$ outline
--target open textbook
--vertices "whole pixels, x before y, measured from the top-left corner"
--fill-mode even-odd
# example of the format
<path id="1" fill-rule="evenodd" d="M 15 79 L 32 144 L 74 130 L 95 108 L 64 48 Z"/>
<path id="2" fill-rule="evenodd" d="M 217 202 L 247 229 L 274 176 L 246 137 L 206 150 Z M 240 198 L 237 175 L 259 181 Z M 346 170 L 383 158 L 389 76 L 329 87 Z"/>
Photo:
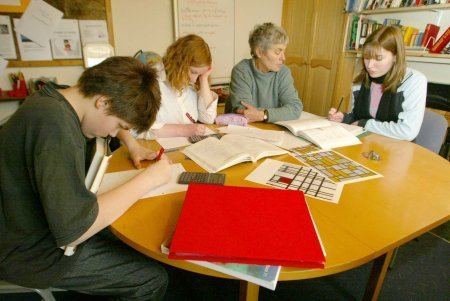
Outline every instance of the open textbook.
<path id="1" fill-rule="evenodd" d="M 276 124 L 281 125 L 289 129 L 294 135 L 302 137 L 317 145 L 323 149 L 329 149 L 351 145 L 361 144 L 360 140 L 351 132 L 345 128 L 345 125 L 332 122 L 320 117 L 316 118 L 310 118 L 276 122 Z"/>
<path id="2" fill-rule="evenodd" d="M 234 134 L 248 137 L 261 139 L 276 145 L 278 146 L 282 144 L 284 137 L 284 131 L 268 130 L 260 129 L 255 127 L 249 126 L 227 125 L 229 126 L 218 128 L 219 132 L 223 133 Z"/>
<path id="3" fill-rule="evenodd" d="M 278 279 L 280 274 L 281 266 L 261 265 L 229 263 L 211 262 L 205 261 L 187 260 L 192 263 L 201 266 L 241 279 L 245 280 L 266 288 L 273 290 L 275 290 Z M 167 255 L 169 254 L 170 244 L 173 233 L 172 233 L 169 240 L 164 241 L 161 245 L 161 252 Z"/>
<path id="4" fill-rule="evenodd" d="M 255 162 L 260 159 L 266 157 L 284 154 L 288 151 L 279 148 L 268 142 L 258 139 L 247 137 L 244 140 L 242 136 L 233 134 L 228 134 L 223 136 L 220 140 L 214 137 L 210 137 L 185 148 L 182 152 L 195 162 L 201 167 L 209 172 L 216 172 L 239 163 L 248 161 Z"/>

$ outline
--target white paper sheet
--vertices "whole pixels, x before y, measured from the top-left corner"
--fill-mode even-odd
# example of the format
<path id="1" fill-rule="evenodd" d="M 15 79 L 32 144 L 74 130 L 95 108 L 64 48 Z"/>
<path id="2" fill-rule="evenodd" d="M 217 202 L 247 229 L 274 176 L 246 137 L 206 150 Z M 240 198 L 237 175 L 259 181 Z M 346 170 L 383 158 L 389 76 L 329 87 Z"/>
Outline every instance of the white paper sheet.
<path id="1" fill-rule="evenodd" d="M 178 178 L 181 173 L 185 171 L 185 170 L 181 163 L 177 163 L 172 165 L 172 175 L 171 179 L 168 183 L 157 188 L 149 191 L 143 196 L 142 195 L 141 199 L 164 195 L 183 191 L 187 190 L 188 185 L 180 184 L 177 183 Z M 141 170 L 130 170 L 126 171 L 110 173 L 105 174 L 97 194 L 101 194 L 112 189 L 117 187 L 131 179 L 143 171 Z"/>
<path id="2" fill-rule="evenodd" d="M 16 36 L 19 48 L 20 55 L 22 61 L 50 60 L 52 60 L 51 50 L 49 40 L 42 46 L 32 41 L 26 37 L 22 35 L 16 30 Z M 13 19 L 14 23 L 14 28 L 20 23 L 20 19 Z"/>
<path id="3" fill-rule="evenodd" d="M 16 6 L 20 6 L 21 4 L 21 0 L 0 0 L 0 5 Z"/>
<path id="4" fill-rule="evenodd" d="M 189 142 L 187 137 L 170 137 L 168 138 L 159 138 L 155 140 L 167 151 L 174 150 L 175 150 L 185 146 L 191 145 L 191 143 Z"/>
<path id="5" fill-rule="evenodd" d="M 292 150 L 293 149 L 302 147 L 306 146 L 311 145 L 311 143 L 299 137 L 293 135 L 292 133 L 288 132 L 284 132 L 284 135 L 282 143 L 279 146 L 283 148 L 284 149 Z"/>
<path id="6" fill-rule="evenodd" d="M 4 59 L 1 56 L 0 59 L 0 76 L 2 76 L 8 64 L 8 61 Z"/>
<path id="7" fill-rule="evenodd" d="M 80 37 L 79 33 L 78 20 L 72 19 L 63 19 L 53 33 L 51 40 L 51 46 L 53 54 L 53 59 L 78 59 L 82 58 Z"/>
<path id="8" fill-rule="evenodd" d="M 0 15 L 0 57 L 4 58 L 5 59 L 17 59 L 17 56 L 13 38 L 13 33 L 10 18 L 9 16 Z"/>
<path id="9" fill-rule="evenodd" d="M 334 183 L 313 169 L 309 167 L 288 163 L 271 159 L 266 159 L 263 163 L 258 166 L 253 172 L 246 177 L 246 180 L 273 187 L 282 189 L 299 190 L 303 191 L 305 195 L 321 200 L 338 204 L 343 187 L 343 184 L 339 183 Z"/>
<path id="10" fill-rule="evenodd" d="M 189 142 L 187 137 L 170 137 L 166 138 L 159 138 L 155 140 L 167 151 L 174 150 L 176 150 L 185 146 L 187 146 L 193 144 Z M 204 135 L 210 135 L 217 134 L 212 130 L 208 128 L 207 127 Z"/>
<path id="11" fill-rule="evenodd" d="M 82 46 L 84 46 L 89 43 L 109 43 L 109 39 L 108 34 L 106 22 L 105 20 L 79 20 L 79 24 Z"/>
<path id="12" fill-rule="evenodd" d="M 32 0 L 20 19 L 18 26 L 15 25 L 16 31 L 41 46 L 45 46 L 51 37 L 53 32 L 57 27 L 63 16 L 63 12 L 60 11 L 42 0 Z"/>

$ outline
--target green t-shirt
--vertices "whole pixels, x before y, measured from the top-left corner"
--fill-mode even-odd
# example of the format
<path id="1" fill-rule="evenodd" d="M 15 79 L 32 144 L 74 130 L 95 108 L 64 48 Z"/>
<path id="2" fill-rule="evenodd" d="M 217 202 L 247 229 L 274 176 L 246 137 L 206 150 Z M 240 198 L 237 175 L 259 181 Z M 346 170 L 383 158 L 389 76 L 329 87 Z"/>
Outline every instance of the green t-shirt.
<path id="1" fill-rule="evenodd" d="M 73 256 L 64 256 L 64 251 L 59 248 L 73 242 L 89 229 L 97 217 L 98 207 L 96 196 L 84 186 L 86 139 L 81 132 L 81 124 L 75 111 L 65 98 L 52 85 L 46 85 L 44 89 L 30 96 L 4 126 L 0 132 L 0 278 L 24 286 L 41 288 L 50 286 L 60 279 L 75 262 L 83 244 L 80 245 Z"/>
<path id="2" fill-rule="evenodd" d="M 244 108 L 241 104 L 242 100 L 258 108 L 263 108 L 268 110 L 269 122 L 274 122 L 284 120 L 290 120 L 299 118 L 303 107 L 302 103 L 294 86 L 293 78 L 289 69 L 284 64 L 278 72 L 270 72 L 264 73 L 258 70 L 255 66 L 252 59 L 244 59 L 235 66 L 232 71 L 230 89 L 230 95 L 226 107 L 227 112 L 234 112 L 238 109 Z"/>

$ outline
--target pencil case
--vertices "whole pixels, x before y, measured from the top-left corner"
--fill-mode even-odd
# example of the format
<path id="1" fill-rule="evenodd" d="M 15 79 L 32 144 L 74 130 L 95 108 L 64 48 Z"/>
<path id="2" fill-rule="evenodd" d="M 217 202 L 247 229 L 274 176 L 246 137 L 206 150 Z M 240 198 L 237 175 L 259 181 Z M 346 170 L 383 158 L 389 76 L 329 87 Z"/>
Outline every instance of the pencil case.
<path id="1" fill-rule="evenodd" d="M 230 113 L 228 114 L 224 114 L 218 115 L 215 119 L 215 123 L 219 125 L 232 125 L 247 126 L 248 122 L 248 118 L 240 114 Z"/>

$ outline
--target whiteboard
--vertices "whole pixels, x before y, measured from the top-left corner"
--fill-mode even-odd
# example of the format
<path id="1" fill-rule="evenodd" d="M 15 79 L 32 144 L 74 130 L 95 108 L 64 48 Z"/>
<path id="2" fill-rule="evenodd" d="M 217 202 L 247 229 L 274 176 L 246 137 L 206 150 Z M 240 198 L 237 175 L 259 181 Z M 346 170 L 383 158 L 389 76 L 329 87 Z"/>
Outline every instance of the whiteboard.
<path id="1" fill-rule="evenodd" d="M 234 57 L 235 49 L 234 45 L 235 37 L 235 0 L 173 0 L 174 14 L 175 39 L 190 34 L 195 34 L 201 36 L 208 44 L 211 50 L 213 65 L 213 72 L 211 76 L 214 83 L 222 83 L 229 82 L 232 69 L 234 65 Z"/>

